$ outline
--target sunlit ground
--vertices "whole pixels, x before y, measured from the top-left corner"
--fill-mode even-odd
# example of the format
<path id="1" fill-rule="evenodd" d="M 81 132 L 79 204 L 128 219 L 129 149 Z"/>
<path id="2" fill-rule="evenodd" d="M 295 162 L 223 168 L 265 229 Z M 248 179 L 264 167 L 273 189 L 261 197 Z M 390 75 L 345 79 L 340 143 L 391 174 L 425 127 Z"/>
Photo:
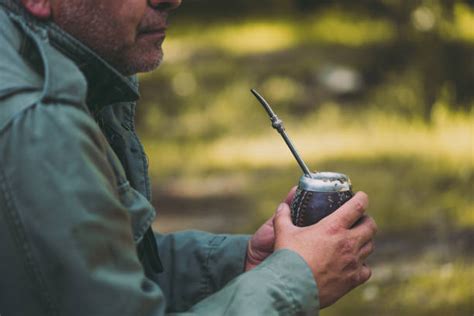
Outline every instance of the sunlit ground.
<path id="1" fill-rule="evenodd" d="M 446 85 L 433 110 L 432 121 L 428 123 L 415 114 L 420 110 L 419 77 L 416 69 L 388 75 L 384 83 L 361 99 L 337 99 L 320 92 L 331 87 L 331 80 L 324 80 L 327 74 L 335 74 L 338 89 L 357 88 L 357 69 L 373 49 L 391 41 L 394 35 L 393 27 L 385 21 L 362 19 L 335 11 L 329 11 L 314 19 L 252 20 L 211 26 L 197 22 L 176 30 L 167 41 L 167 60 L 159 71 L 142 78 L 143 100 L 140 111 L 147 111 L 140 118 L 141 133 L 148 153 L 158 217 L 154 227 L 163 232 L 185 229 L 201 229 L 216 232 L 252 233 L 271 214 L 290 188 L 298 182 L 301 172 L 280 137 L 271 127 L 268 118 L 248 90 L 255 86 L 266 96 L 286 125 L 288 132 L 311 169 L 337 171 L 349 174 L 355 190 L 368 192 L 371 203 L 369 212 L 379 224 L 377 250 L 370 261 L 375 270 L 371 281 L 320 314 L 325 315 L 473 315 L 474 311 L 474 242 L 473 163 L 474 113 L 450 109 L 450 88 Z M 453 24 L 442 24 L 443 37 L 474 42 L 474 14 L 463 6 L 457 6 Z M 430 26 L 429 14 L 422 9 L 414 19 L 422 27 Z"/>

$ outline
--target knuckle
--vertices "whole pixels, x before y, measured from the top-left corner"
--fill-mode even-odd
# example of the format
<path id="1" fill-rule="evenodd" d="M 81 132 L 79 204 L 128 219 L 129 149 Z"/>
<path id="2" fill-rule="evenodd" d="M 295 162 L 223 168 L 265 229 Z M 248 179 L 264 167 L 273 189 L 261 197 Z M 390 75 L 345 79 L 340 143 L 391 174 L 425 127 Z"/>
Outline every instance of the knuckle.
<path id="1" fill-rule="evenodd" d="M 373 235 L 377 234 L 378 230 L 378 227 L 374 219 L 370 217 L 369 218 L 369 226 L 371 230 Z"/>
<path id="2" fill-rule="evenodd" d="M 354 251 L 357 241 L 353 239 L 343 238 L 339 243 L 339 247 L 342 254 L 346 254 L 351 255 L 355 252 Z"/>
<path id="3" fill-rule="evenodd" d="M 375 251 L 375 244 L 372 240 L 372 242 L 370 242 L 369 247 L 369 254 Z"/>
<path id="4" fill-rule="evenodd" d="M 335 223 L 333 222 L 329 222 L 326 227 L 326 232 L 330 235 L 334 235 L 338 234 L 341 230 L 341 227 Z"/>
<path id="5" fill-rule="evenodd" d="M 355 256 L 351 255 L 348 255 L 344 257 L 343 261 L 345 268 L 345 270 L 350 271 L 356 271 L 358 270 L 359 262 Z"/>
<path id="6" fill-rule="evenodd" d="M 353 270 L 357 270 L 357 268 L 359 264 L 357 258 L 356 259 L 353 255 L 349 260 L 348 258 L 348 265 L 346 265 L 350 268 L 349 269 Z"/>
<path id="7" fill-rule="evenodd" d="M 361 281 L 363 281 L 360 283 L 363 283 L 370 279 L 370 278 L 372 275 L 372 271 L 368 266 L 364 265 L 363 267 L 364 267 L 362 271 Z"/>
<path id="8" fill-rule="evenodd" d="M 348 238 L 345 243 L 346 246 L 348 251 L 351 253 L 355 253 L 355 252 L 358 247 L 359 242 L 357 238 Z"/>
<path id="9" fill-rule="evenodd" d="M 353 288 L 361 283 L 361 277 L 360 273 L 356 273 L 358 272 L 351 274 L 349 280 L 349 281 Z"/>
<path id="10" fill-rule="evenodd" d="M 355 287 L 364 283 L 368 281 L 372 275 L 372 272 L 370 268 L 363 264 L 362 268 L 351 275 L 350 276 L 349 282 L 351 283 L 353 287 Z"/>
<path id="11" fill-rule="evenodd" d="M 361 214 L 362 214 L 366 211 L 365 210 L 364 206 L 361 201 L 356 201 L 354 207 L 355 211 L 356 211 Z"/>

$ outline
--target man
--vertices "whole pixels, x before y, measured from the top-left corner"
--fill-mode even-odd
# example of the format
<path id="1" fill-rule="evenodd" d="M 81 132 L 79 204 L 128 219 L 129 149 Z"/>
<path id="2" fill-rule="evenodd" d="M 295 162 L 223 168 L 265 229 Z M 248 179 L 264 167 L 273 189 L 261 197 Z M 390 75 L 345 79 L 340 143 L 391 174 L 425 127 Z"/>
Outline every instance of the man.
<path id="1" fill-rule="evenodd" d="M 291 192 L 273 217 L 252 236 L 215 235 L 199 232 L 186 232 L 166 235 L 154 234 L 150 228 L 155 212 L 150 203 L 150 191 L 145 154 L 134 132 L 133 118 L 138 92 L 134 74 L 156 68 L 162 59 L 161 45 L 164 40 L 167 14 L 181 4 L 179 0 L 0 0 L 0 312 L 1 316 L 22 315 L 163 315 L 169 313 L 184 313 L 194 315 L 315 315 L 318 309 L 327 306 L 370 277 L 370 269 L 363 263 L 372 250 L 376 225 L 371 218 L 363 214 L 368 202 L 365 194 L 359 193 L 333 214 L 315 225 L 304 228 L 295 227 L 291 222 L 288 204 L 295 192 Z"/>

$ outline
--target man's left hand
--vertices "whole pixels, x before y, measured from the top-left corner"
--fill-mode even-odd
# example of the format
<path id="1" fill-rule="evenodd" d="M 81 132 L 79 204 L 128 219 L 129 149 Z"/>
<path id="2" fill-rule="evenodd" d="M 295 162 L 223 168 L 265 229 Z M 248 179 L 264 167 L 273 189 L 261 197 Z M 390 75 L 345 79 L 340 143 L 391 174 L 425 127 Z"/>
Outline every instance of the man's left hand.
<path id="1" fill-rule="evenodd" d="M 245 271 L 248 271 L 254 268 L 262 262 L 266 258 L 273 253 L 275 237 L 273 223 L 273 216 L 264 223 L 256 232 L 249 241 L 246 257 L 245 267 Z M 296 190 L 296 186 L 290 190 L 284 202 L 290 205 L 292 201 Z"/>

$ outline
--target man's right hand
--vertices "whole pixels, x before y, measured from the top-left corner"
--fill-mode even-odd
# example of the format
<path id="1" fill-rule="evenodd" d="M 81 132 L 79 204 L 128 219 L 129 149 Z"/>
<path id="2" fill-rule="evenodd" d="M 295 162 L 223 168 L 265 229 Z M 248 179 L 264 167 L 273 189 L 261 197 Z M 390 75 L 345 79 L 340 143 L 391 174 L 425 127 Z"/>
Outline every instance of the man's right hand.
<path id="1" fill-rule="evenodd" d="M 313 225 L 305 227 L 296 227 L 291 220 L 289 204 L 281 203 L 274 218 L 275 240 L 275 250 L 286 248 L 296 252 L 305 260 L 310 267 L 318 286 L 320 304 L 321 308 L 327 307 L 351 290 L 369 279 L 371 275 L 371 271 L 364 261 L 374 249 L 373 238 L 377 232 L 377 227 L 373 219 L 363 213 L 368 205 L 368 198 L 365 193 L 359 192 L 335 212 Z"/>

